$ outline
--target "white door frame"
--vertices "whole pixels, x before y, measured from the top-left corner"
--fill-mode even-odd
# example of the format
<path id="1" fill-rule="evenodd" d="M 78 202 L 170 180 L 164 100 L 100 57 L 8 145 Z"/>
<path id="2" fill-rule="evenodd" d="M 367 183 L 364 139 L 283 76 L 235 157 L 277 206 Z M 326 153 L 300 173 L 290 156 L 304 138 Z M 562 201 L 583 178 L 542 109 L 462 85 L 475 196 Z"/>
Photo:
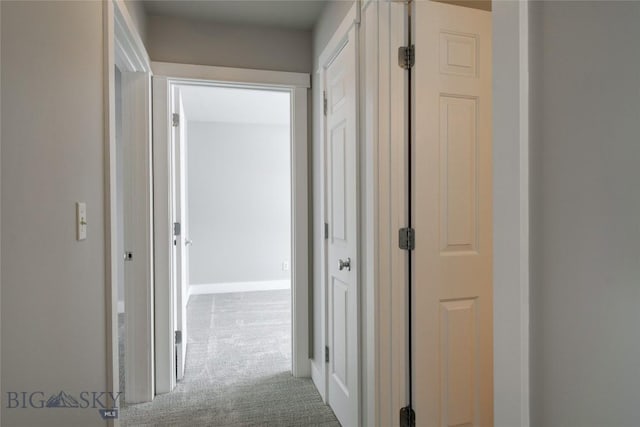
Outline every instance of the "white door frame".
<path id="1" fill-rule="evenodd" d="M 397 64 L 398 47 L 406 45 L 406 5 L 400 2 L 365 0 L 362 5 L 364 27 L 374 26 L 373 30 L 365 30 L 363 38 L 365 60 L 363 70 L 365 82 L 364 105 L 377 105 L 372 110 L 363 112 L 365 143 L 375 155 L 365 157 L 363 168 L 369 163 L 373 164 L 375 206 L 373 235 L 364 236 L 373 239 L 377 264 L 372 281 L 375 294 L 366 311 L 374 310 L 373 343 L 368 344 L 376 359 L 367 369 L 363 379 L 376 394 L 365 399 L 364 416 L 376 421 L 366 424 L 383 427 L 399 425 L 399 409 L 407 404 L 407 377 L 398 373 L 407 372 L 406 335 L 406 253 L 397 249 L 397 232 L 406 222 L 406 97 L 407 83 L 406 74 Z M 494 262 L 494 426 L 529 426 L 529 171 L 529 125 L 528 0 L 493 2 L 493 160 Z"/>
<path id="2" fill-rule="evenodd" d="M 123 93 L 123 108 L 127 109 L 127 127 L 123 121 L 123 136 L 141 142 L 135 146 L 133 170 L 129 171 L 136 181 L 135 190 L 140 197 L 140 203 L 135 206 L 135 229 L 139 231 L 131 238 L 135 247 L 136 277 L 142 277 L 141 286 L 126 288 L 127 303 L 137 310 L 127 310 L 127 353 L 129 357 L 128 368 L 125 372 L 127 389 L 131 391 L 126 399 L 131 402 L 151 401 L 154 394 L 153 327 L 153 273 L 151 196 L 151 69 L 149 57 L 122 0 L 109 0 L 104 3 L 103 13 L 105 34 L 104 64 L 105 134 L 105 192 L 107 196 L 105 203 L 105 245 L 107 340 L 107 391 L 119 391 L 119 383 L 117 265 L 124 254 L 118 253 L 118 241 L 117 212 L 120 207 L 117 202 L 116 165 L 115 66 L 128 75 L 128 90 Z M 118 421 L 113 421 L 113 425 L 118 425 Z"/>
<path id="3" fill-rule="evenodd" d="M 307 113 L 307 93 L 310 86 L 310 78 L 308 74 L 156 62 L 152 62 L 154 97 L 154 136 L 153 141 L 155 242 L 168 242 L 164 245 L 155 244 L 156 266 L 155 274 L 156 310 L 156 389 L 158 394 L 170 392 L 175 386 L 175 376 L 172 371 L 174 352 L 173 342 L 171 275 L 171 252 L 170 177 L 169 172 L 170 152 L 169 135 L 171 123 L 170 86 L 176 84 L 183 85 L 187 84 L 268 88 L 291 92 L 292 112 L 291 165 L 292 221 L 292 374 L 297 377 L 309 377 L 311 372 L 309 357 L 309 313 L 308 306 L 309 284 L 309 258 L 308 200 Z"/>

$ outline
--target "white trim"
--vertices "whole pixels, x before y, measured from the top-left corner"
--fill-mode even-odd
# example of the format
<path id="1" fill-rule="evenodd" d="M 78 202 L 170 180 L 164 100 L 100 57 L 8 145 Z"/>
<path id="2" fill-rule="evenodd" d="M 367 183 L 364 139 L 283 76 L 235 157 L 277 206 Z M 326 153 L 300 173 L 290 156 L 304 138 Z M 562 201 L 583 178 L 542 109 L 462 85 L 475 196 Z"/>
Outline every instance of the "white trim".
<path id="1" fill-rule="evenodd" d="M 272 280 L 268 281 L 233 282 L 224 283 L 190 284 L 188 294 L 190 298 L 193 295 L 200 295 L 226 293 L 252 292 L 259 291 L 282 290 L 287 290 L 291 289 L 291 280 Z"/>
<path id="2" fill-rule="evenodd" d="M 113 3 L 109 1 L 103 2 L 104 72 L 105 76 L 103 89 L 105 108 L 104 115 L 105 172 L 105 222 L 106 226 L 105 239 L 106 325 L 107 376 L 106 389 L 110 392 L 120 391 L 119 380 L 118 327 L 117 304 L 118 299 L 117 276 L 117 245 L 116 176 L 116 157 L 115 94 L 114 9 Z M 116 420 L 107 425 L 118 426 L 120 421 Z"/>
<path id="3" fill-rule="evenodd" d="M 170 132 L 166 125 L 170 119 L 171 112 L 169 96 L 168 79 L 161 77 L 153 76 L 153 171 L 154 203 L 153 208 L 154 218 L 155 296 L 155 356 L 156 370 L 155 374 L 156 394 L 162 394 L 170 392 L 175 386 L 175 375 L 166 375 L 167 372 L 171 373 L 175 354 L 172 320 L 174 315 L 171 287 L 173 274 L 171 241 L 172 237 L 171 213 L 172 209 L 170 192 L 171 184 L 171 147 L 169 141 Z M 161 311 L 159 307 L 167 308 L 168 312 Z"/>
<path id="4" fill-rule="evenodd" d="M 322 398 L 324 403 L 327 404 L 327 382 L 326 373 L 327 367 L 324 356 L 325 348 L 327 344 L 327 320 L 325 314 L 325 310 L 327 298 L 327 267 L 326 263 L 328 246 L 323 238 L 320 253 L 320 267 L 319 276 L 320 286 L 320 301 L 313 301 L 313 306 L 314 312 L 318 309 L 320 321 L 319 325 L 321 356 L 320 360 L 311 359 L 312 373 L 311 379 Z M 320 120 L 318 141 L 313 141 L 320 144 L 319 168 L 320 174 L 320 182 L 319 189 L 321 202 L 319 206 L 315 206 L 314 216 L 320 212 L 321 218 L 321 231 L 324 235 L 325 230 L 326 219 L 328 216 L 326 194 L 326 178 L 324 172 L 327 153 L 326 152 L 324 120 L 324 115 Z M 323 83 L 323 75 L 320 69 L 316 73 L 317 77 L 316 81 L 320 83 L 318 95 L 314 100 L 313 111 L 318 111 L 323 115 L 324 104 Z"/>
<path id="5" fill-rule="evenodd" d="M 408 254 L 397 247 L 397 230 L 406 225 L 407 213 L 406 185 L 407 133 L 407 104 L 406 99 L 408 87 L 407 73 L 397 65 L 397 51 L 400 46 L 406 45 L 408 17 L 407 5 L 399 2 L 379 2 L 377 11 L 378 30 L 377 35 L 378 61 L 377 115 L 368 126 L 378 135 L 377 158 L 376 204 L 377 222 L 374 227 L 377 250 L 375 256 L 377 260 L 375 305 L 374 309 L 377 314 L 374 335 L 376 360 L 374 360 L 376 389 L 374 416 L 375 422 L 370 424 L 381 427 L 397 426 L 399 422 L 399 410 L 407 404 L 407 302 L 407 270 Z"/>
<path id="6" fill-rule="evenodd" d="M 169 152 L 170 120 L 169 85 L 224 85 L 233 87 L 276 88 L 291 93 L 292 132 L 291 145 L 292 249 L 292 374 L 297 377 L 309 377 L 311 373 L 309 354 L 309 312 L 308 308 L 309 278 L 308 254 L 309 250 L 308 209 L 307 100 L 308 74 L 253 70 L 247 70 L 180 64 L 152 63 L 153 70 L 160 75 L 154 75 L 154 194 L 155 242 L 168 242 L 164 245 L 156 244 L 156 387 L 158 393 L 170 392 L 175 385 L 171 368 L 174 360 L 172 340 L 165 331 L 173 331 L 171 308 L 173 304 L 171 288 L 171 253 L 170 176 L 168 172 L 171 158 Z"/>
<path id="7" fill-rule="evenodd" d="M 112 0 L 114 3 L 114 18 L 115 32 L 117 36 L 114 40 L 115 46 L 115 58 L 116 64 L 120 67 L 124 66 L 130 71 L 151 72 L 151 63 L 143 42 L 135 27 L 133 20 L 129 14 L 126 6 L 124 0 Z"/>
<path id="8" fill-rule="evenodd" d="M 126 234 L 126 250 L 132 251 L 134 255 L 133 260 L 125 264 L 125 301 L 131 309 L 125 312 L 126 343 L 125 372 L 125 396 L 127 403 L 138 403 L 151 401 L 154 396 L 154 374 L 153 351 L 154 346 L 153 327 L 154 310 L 153 291 L 153 240 L 152 236 L 153 222 L 151 212 L 152 201 L 151 160 L 151 82 L 149 73 L 122 70 L 122 142 L 127 159 L 124 166 L 125 186 L 124 219 Z"/>
<path id="9" fill-rule="evenodd" d="M 256 84 L 262 86 L 277 86 L 306 88 L 310 88 L 310 76 L 306 73 L 300 73 L 277 71 L 247 69 L 224 67 L 187 64 L 160 62 L 152 62 L 151 66 L 155 75 L 175 78 L 179 78 L 183 80 L 201 80 L 211 82 L 222 82 L 242 84 Z"/>
<path id="10" fill-rule="evenodd" d="M 149 98 L 150 94 L 149 79 L 150 64 L 145 50 L 123 3 L 119 0 L 104 1 L 103 15 L 104 47 L 105 159 L 105 219 L 106 227 L 105 248 L 107 335 L 107 391 L 119 391 L 118 330 L 117 262 L 122 255 L 118 253 L 118 240 L 116 182 L 115 69 L 116 65 L 124 72 L 141 74 L 131 98 L 126 101 L 132 108 L 132 114 L 137 116 L 131 121 L 137 124 L 135 129 L 131 129 L 131 135 L 150 142 L 150 109 Z M 135 377 L 132 372 L 127 372 L 131 377 L 131 383 L 137 391 L 130 396 L 137 401 L 153 399 L 153 381 L 152 290 L 152 276 L 150 270 L 145 279 L 146 285 L 139 295 L 141 305 L 135 327 L 135 334 L 141 343 L 136 362 Z M 137 255 L 144 265 L 150 268 L 153 262 L 150 254 L 151 236 L 147 235 L 149 239 L 141 244 Z M 149 170 L 144 168 L 131 171 L 141 177 L 140 182 L 150 183 Z M 144 203 L 149 204 L 151 195 L 148 189 L 142 198 Z M 138 154 L 144 156 L 143 150 L 150 154 L 150 147 L 143 144 Z M 150 227 L 151 215 L 144 220 Z M 108 425 L 119 425 L 116 420 Z"/>
<path id="11" fill-rule="evenodd" d="M 530 423 L 530 382 L 529 351 L 530 341 L 529 333 L 530 325 L 530 281 L 530 247 L 529 232 L 530 228 L 529 209 L 530 196 L 529 169 L 529 134 L 529 87 L 530 83 L 529 70 L 529 0 L 518 1 L 519 9 L 519 71 L 518 75 L 520 92 L 520 102 L 519 121 L 520 129 L 519 138 L 520 160 L 519 213 L 521 217 L 519 241 L 520 255 L 520 279 L 519 283 L 520 293 L 520 345 L 521 349 L 520 360 L 520 419 L 522 427 L 528 427 Z M 508 403 L 500 401 L 499 405 L 507 407 Z"/>
<path id="12" fill-rule="evenodd" d="M 293 306 L 292 327 L 293 346 L 292 353 L 292 374 L 297 377 L 310 377 L 311 372 L 309 353 L 309 240 L 310 242 L 308 207 L 308 138 L 307 89 L 303 87 L 294 87 L 292 91 L 292 116 L 291 171 L 292 223 L 292 302 Z"/>
<path id="13" fill-rule="evenodd" d="M 375 426 L 377 389 L 376 368 L 376 334 L 378 318 L 377 305 L 378 273 L 377 256 L 379 252 L 378 246 L 377 229 L 379 215 L 377 211 L 378 191 L 378 161 L 379 137 L 377 130 L 373 125 L 377 122 L 379 107 L 378 98 L 379 72 L 378 67 L 379 55 L 378 32 L 378 2 L 368 0 L 362 4 L 362 17 L 360 25 L 360 107 L 361 163 L 360 167 L 361 193 L 361 286 L 362 295 L 361 302 L 361 339 L 362 347 L 361 386 L 360 390 L 361 400 L 361 425 Z"/>
<path id="14" fill-rule="evenodd" d="M 517 426 L 528 427 L 530 422 L 529 393 L 529 81 L 528 46 L 529 40 L 528 17 L 528 0 L 517 2 L 493 2 L 494 81 L 493 100 L 494 110 L 493 117 L 494 139 L 493 143 L 494 195 L 494 262 L 493 266 L 494 280 L 494 418 L 496 426 Z"/>

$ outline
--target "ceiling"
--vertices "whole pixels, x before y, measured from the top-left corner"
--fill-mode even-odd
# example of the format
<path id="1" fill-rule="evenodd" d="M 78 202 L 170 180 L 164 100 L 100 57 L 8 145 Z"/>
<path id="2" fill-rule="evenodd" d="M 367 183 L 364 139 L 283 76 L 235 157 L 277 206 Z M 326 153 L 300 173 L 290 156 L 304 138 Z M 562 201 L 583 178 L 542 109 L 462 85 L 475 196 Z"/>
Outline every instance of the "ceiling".
<path id="1" fill-rule="evenodd" d="M 151 16 L 175 16 L 185 18 L 203 20 L 220 23 L 252 25 L 311 31 L 327 0 L 145 0 L 144 5 L 146 13 Z"/>
<path id="2" fill-rule="evenodd" d="M 288 92 L 220 87 L 182 86 L 181 90 L 186 119 L 188 121 L 257 124 L 290 125 L 290 96 Z"/>

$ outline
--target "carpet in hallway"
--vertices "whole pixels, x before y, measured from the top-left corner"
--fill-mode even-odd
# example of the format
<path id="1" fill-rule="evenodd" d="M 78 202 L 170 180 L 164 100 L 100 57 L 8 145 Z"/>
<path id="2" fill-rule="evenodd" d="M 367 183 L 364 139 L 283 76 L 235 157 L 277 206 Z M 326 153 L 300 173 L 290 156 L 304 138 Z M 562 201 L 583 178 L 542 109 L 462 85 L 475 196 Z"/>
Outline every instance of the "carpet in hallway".
<path id="1" fill-rule="evenodd" d="M 155 397 L 154 402 L 122 406 L 121 413 L 122 426 L 188 426 L 245 427 L 262 426 L 286 427 L 311 426 L 340 427 L 331 409 L 325 405 L 310 379 L 294 378 L 291 374 L 291 321 L 290 290 L 267 291 L 191 296 L 188 308 L 188 341 L 185 376 L 173 392 Z"/>

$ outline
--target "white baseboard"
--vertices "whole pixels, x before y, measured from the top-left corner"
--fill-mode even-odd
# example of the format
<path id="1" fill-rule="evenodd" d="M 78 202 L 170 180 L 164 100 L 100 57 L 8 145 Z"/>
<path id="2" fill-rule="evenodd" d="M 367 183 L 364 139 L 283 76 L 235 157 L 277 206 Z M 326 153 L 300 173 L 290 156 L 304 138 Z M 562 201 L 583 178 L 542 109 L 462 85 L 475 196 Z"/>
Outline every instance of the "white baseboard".
<path id="1" fill-rule="evenodd" d="M 291 280 L 273 280 L 271 281 L 237 282 L 225 283 L 195 284 L 189 286 L 189 297 L 193 295 L 210 294 L 240 292 L 246 292 L 276 290 L 291 289 Z"/>
<path id="2" fill-rule="evenodd" d="M 125 302 L 122 300 L 117 302 L 117 312 L 120 314 L 125 312 Z"/>
<path id="3" fill-rule="evenodd" d="M 311 360 L 311 375 L 312 381 L 323 400 L 325 404 L 327 403 L 325 395 L 325 380 L 320 367 L 318 367 L 314 360 Z"/>

